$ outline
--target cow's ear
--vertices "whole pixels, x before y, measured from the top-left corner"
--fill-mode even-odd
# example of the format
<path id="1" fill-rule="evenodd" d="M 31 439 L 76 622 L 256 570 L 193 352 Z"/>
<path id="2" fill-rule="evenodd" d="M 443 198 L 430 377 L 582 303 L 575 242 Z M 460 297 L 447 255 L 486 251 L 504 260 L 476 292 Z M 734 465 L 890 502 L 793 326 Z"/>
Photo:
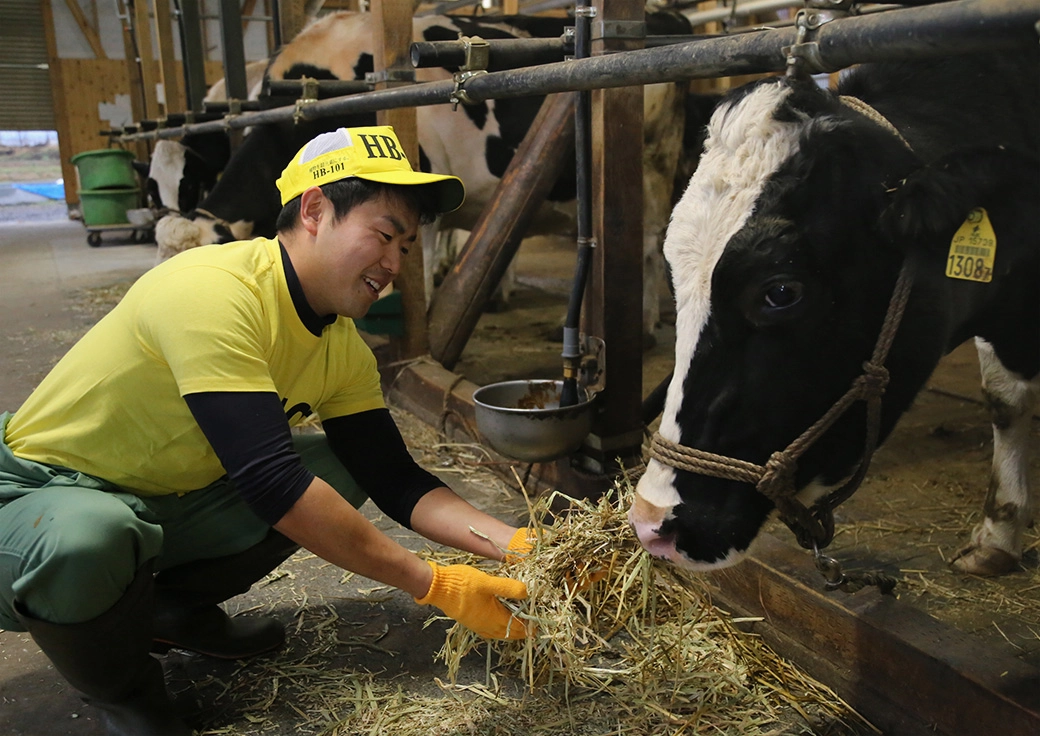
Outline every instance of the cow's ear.
<path id="1" fill-rule="evenodd" d="M 882 213 L 879 223 L 883 234 L 893 243 L 905 249 L 925 247 L 945 247 L 969 212 L 976 207 L 985 207 L 992 217 L 999 212 L 998 217 L 1015 217 L 1018 211 L 1015 202 L 1036 202 L 1040 165 L 1035 158 L 1002 148 L 959 152 L 934 164 L 919 168 L 896 185 L 890 193 L 890 203 Z"/>

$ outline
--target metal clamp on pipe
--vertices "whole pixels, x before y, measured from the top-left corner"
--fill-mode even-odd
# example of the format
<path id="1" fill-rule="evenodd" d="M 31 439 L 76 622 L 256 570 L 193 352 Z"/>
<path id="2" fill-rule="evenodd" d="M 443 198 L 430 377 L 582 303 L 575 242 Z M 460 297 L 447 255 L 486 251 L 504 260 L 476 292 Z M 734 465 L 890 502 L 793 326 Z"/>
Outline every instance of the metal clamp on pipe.
<path id="1" fill-rule="evenodd" d="M 231 133 L 232 129 L 231 125 L 231 121 L 242 114 L 241 100 L 231 98 L 227 100 L 228 108 L 228 112 L 223 118 L 222 123 L 226 133 Z"/>
<path id="2" fill-rule="evenodd" d="M 814 40 L 817 30 L 830 21 L 848 14 L 845 10 L 819 10 L 802 8 L 796 15 L 796 25 L 797 33 L 795 43 L 781 48 L 781 52 L 786 56 L 787 76 L 795 77 L 834 71 L 825 64 L 820 54 L 819 45 Z"/>
<path id="3" fill-rule="evenodd" d="M 309 77 L 304 77 L 300 79 L 301 89 L 300 97 L 296 100 L 294 105 L 293 120 L 294 125 L 298 125 L 304 118 L 303 110 L 307 106 L 317 101 L 318 97 L 318 87 L 319 83 L 317 79 Z"/>
<path id="4" fill-rule="evenodd" d="M 487 74 L 490 45 L 488 41 L 478 36 L 460 36 L 459 40 L 463 42 L 465 47 L 465 62 L 453 76 L 454 87 L 449 100 L 452 105 L 452 111 L 456 110 L 459 103 L 470 105 L 478 103 L 468 96 L 464 88 L 465 83 L 475 77 Z"/>

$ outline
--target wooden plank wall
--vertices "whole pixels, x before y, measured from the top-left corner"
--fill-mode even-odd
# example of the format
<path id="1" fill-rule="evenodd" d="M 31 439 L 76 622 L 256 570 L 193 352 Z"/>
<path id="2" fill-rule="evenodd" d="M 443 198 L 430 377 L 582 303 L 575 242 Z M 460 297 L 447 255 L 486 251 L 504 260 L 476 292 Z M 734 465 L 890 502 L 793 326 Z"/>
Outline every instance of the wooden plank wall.
<path id="1" fill-rule="evenodd" d="M 54 92 L 64 100 L 64 112 L 60 121 L 59 137 L 62 160 L 62 172 L 66 185 L 66 202 L 71 205 L 80 202 L 76 187 L 76 171 L 70 160 L 76 153 L 110 147 L 108 137 L 101 135 L 100 131 L 110 129 L 110 123 L 101 119 L 99 108 L 103 103 L 116 104 L 119 95 L 129 95 L 131 91 L 126 61 L 122 59 L 58 59 L 51 76 L 59 86 Z M 206 83 L 211 84 L 222 77 L 223 69 L 220 61 L 206 61 Z M 180 62 L 175 63 L 176 74 L 184 76 Z"/>

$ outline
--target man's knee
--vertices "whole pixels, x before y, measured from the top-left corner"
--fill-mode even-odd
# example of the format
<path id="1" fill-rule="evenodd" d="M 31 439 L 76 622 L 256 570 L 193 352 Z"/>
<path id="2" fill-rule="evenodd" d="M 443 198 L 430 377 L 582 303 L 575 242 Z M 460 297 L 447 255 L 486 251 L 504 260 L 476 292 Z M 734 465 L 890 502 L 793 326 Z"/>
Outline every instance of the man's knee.
<path id="1" fill-rule="evenodd" d="M 22 515 L 22 531 L 19 545 L 20 569 L 12 585 L 12 595 L 35 617 L 58 623 L 77 623 L 99 616 L 120 598 L 141 565 L 159 554 L 162 546 L 161 527 L 140 520 L 132 510 L 117 498 L 100 491 L 70 491 L 63 488 L 60 498 L 48 499 L 40 497 Z M 29 495 L 45 494 L 50 491 L 42 490 Z"/>

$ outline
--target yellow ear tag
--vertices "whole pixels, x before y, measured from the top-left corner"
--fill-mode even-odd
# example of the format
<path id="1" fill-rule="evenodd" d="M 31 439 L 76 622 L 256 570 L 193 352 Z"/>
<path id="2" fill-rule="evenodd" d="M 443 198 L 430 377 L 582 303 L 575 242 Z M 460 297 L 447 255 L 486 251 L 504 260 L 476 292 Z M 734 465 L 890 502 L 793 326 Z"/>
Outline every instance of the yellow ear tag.
<path id="1" fill-rule="evenodd" d="M 996 243 L 996 237 L 985 208 L 974 208 L 952 238 L 945 273 L 947 277 L 987 283 L 992 280 Z"/>

